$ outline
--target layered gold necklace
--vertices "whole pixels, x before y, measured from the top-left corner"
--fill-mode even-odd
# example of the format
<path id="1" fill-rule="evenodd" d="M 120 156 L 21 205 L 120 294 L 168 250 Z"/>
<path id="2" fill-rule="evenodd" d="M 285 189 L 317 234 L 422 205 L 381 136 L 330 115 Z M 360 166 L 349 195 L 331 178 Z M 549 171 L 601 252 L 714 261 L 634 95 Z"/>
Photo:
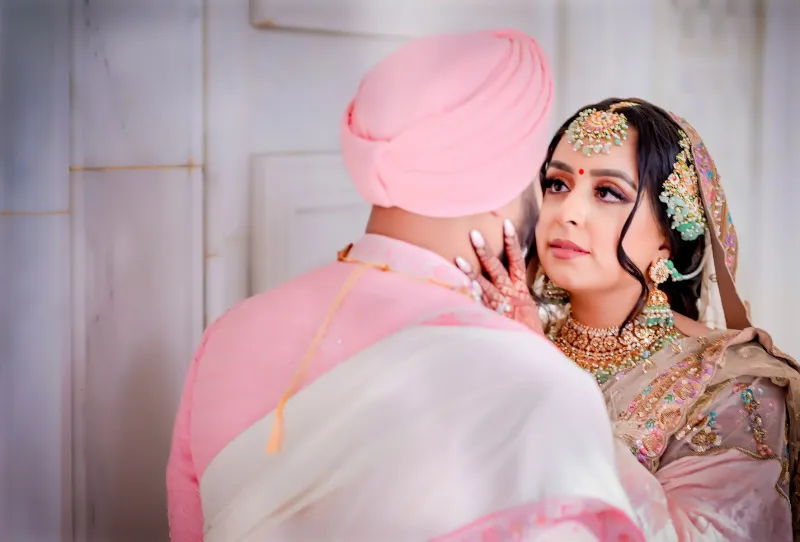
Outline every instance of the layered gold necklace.
<path id="1" fill-rule="evenodd" d="M 652 355 L 671 343 L 675 343 L 680 338 L 680 334 L 670 322 L 662 325 L 653 325 L 638 320 L 628 324 L 620 331 L 619 327 L 602 329 L 590 328 L 576 321 L 571 314 L 552 339 L 559 349 L 579 366 L 593 375 L 599 384 L 603 384 L 615 375 L 648 361 Z"/>

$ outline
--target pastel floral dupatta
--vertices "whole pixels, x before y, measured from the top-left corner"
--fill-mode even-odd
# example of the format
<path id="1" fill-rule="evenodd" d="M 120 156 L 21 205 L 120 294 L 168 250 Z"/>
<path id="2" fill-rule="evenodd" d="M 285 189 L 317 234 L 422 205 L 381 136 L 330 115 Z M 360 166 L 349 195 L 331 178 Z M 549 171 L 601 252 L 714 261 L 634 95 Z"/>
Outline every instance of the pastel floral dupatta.
<path id="1" fill-rule="evenodd" d="M 746 308 L 734 285 L 738 254 L 737 236 L 715 164 L 695 129 L 683 118 L 672 116 L 691 140 L 707 220 L 706 255 L 700 304 L 700 320 L 715 331 L 704 337 L 688 337 L 654 355 L 651 362 L 610 379 L 602 388 L 622 451 L 619 460 L 624 483 L 643 526 L 647 540 L 771 540 L 800 540 L 798 457 L 800 450 L 800 409 L 800 375 L 796 361 L 776 348 L 767 332 L 751 327 Z"/>

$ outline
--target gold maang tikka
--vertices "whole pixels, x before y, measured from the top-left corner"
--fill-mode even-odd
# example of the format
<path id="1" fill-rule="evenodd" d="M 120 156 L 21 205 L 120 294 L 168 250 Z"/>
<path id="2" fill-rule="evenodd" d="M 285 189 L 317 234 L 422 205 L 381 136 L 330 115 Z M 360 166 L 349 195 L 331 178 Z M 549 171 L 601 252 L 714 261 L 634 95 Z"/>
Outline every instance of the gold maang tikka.
<path id="1" fill-rule="evenodd" d="M 570 123 L 566 133 L 568 142 L 572 144 L 575 151 L 581 150 L 585 156 L 590 156 L 594 154 L 610 154 L 612 146 L 621 146 L 623 141 L 627 140 L 628 128 L 627 119 L 623 113 L 616 112 L 615 110 L 622 107 L 637 106 L 635 102 L 618 102 L 609 107 L 609 110 L 599 110 L 592 108 L 586 109 L 580 112 L 575 120 Z"/>

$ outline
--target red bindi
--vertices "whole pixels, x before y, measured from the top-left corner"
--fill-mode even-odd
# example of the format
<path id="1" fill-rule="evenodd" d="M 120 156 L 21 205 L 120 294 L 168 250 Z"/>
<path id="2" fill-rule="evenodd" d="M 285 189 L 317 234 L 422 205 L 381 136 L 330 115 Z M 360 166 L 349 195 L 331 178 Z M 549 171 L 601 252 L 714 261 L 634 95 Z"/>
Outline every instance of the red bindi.
<path id="1" fill-rule="evenodd" d="M 580 168 L 582 169 L 579 169 L 578 173 L 580 174 L 578 175 L 583 175 L 584 173 L 584 169 Z"/>

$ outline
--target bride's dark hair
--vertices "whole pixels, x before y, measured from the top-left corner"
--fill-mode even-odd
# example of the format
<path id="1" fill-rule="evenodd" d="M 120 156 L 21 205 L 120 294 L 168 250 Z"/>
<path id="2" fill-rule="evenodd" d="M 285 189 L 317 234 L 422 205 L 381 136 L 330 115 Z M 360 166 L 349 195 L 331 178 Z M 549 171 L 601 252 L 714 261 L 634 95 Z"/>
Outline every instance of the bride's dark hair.
<path id="1" fill-rule="evenodd" d="M 694 272 L 701 263 L 704 249 L 704 235 L 693 241 L 683 241 L 679 233 L 671 227 L 671 219 L 667 216 L 665 205 L 658 199 L 664 182 L 672 172 L 676 157 L 681 149 L 679 145 L 679 127 L 666 111 L 645 101 L 633 98 L 629 99 L 610 98 L 600 102 L 582 107 L 562 124 L 551 141 L 540 174 L 540 182 L 545 183 L 546 172 L 555 150 L 570 123 L 585 109 L 608 110 L 611 105 L 624 101 L 640 104 L 636 106 L 619 107 L 614 110 L 624 114 L 630 126 L 638 131 L 637 155 L 639 184 L 634 207 L 623 226 L 617 248 L 617 257 L 621 266 L 641 284 L 642 291 L 635 305 L 622 325 L 631 322 L 644 308 L 649 293 L 645 270 L 639 269 L 624 251 L 622 244 L 642 198 L 648 199 L 659 225 L 667 239 L 670 251 L 670 258 L 679 272 L 686 274 Z M 659 287 L 667 294 L 673 311 L 696 320 L 699 315 L 697 305 L 703 276 L 701 272 L 694 278 L 679 282 L 668 281 Z M 535 243 L 530 250 L 535 250 Z"/>

